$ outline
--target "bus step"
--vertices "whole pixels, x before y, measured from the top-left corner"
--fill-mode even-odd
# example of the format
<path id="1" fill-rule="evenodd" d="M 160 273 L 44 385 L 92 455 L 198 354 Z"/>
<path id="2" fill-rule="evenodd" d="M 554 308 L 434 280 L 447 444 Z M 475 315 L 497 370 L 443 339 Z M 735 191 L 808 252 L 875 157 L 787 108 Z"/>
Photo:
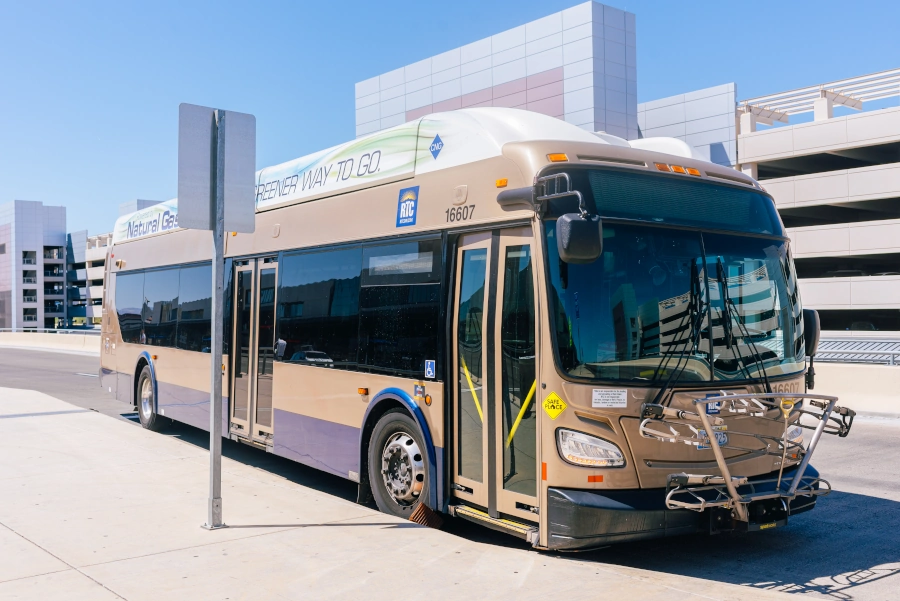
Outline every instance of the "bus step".
<path id="1" fill-rule="evenodd" d="M 527 541 L 533 544 L 537 544 L 538 538 L 538 529 L 532 525 L 525 524 L 502 518 L 492 518 L 486 512 L 464 505 L 452 505 L 449 509 L 452 516 L 459 517 L 472 522 L 485 526 L 494 530 L 507 533 Z"/>

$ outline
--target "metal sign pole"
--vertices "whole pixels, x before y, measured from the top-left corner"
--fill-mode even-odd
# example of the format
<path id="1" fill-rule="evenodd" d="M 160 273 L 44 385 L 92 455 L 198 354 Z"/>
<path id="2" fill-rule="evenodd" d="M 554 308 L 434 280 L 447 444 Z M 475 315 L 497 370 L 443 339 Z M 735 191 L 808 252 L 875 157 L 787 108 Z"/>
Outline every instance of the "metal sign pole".
<path id="1" fill-rule="evenodd" d="M 212 284 L 213 302 L 211 338 L 210 435 L 210 458 L 208 516 L 205 528 L 214 529 L 226 527 L 223 520 L 221 489 L 222 411 L 224 285 L 224 245 L 225 241 L 224 214 L 225 160 L 226 111 L 216 110 L 215 115 L 216 126 L 214 130 L 214 201 L 211 205 L 212 211 L 213 239 Z"/>

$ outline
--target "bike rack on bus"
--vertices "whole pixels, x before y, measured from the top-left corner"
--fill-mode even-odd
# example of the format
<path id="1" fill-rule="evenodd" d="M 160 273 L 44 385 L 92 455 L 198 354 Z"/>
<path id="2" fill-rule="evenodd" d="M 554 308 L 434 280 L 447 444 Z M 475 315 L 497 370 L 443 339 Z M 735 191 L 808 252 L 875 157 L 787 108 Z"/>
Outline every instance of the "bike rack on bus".
<path id="1" fill-rule="evenodd" d="M 801 393 L 723 394 L 716 396 L 694 399 L 695 412 L 675 409 L 657 404 L 643 404 L 642 419 L 639 429 L 641 436 L 662 441 L 710 448 L 713 452 L 720 475 L 669 474 L 667 484 L 666 505 L 667 509 L 687 509 L 699 512 L 712 508 L 731 510 L 733 518 L 741 522 L 749 522 L 748 506 L 755 502 L 770 500 L 780 503 L 785 519 L 790 512 L 790 502 L 799 497 L 814 497 L 826 495 L 832 490 L 830 484 L 821 478 L 804 476 L 810 459 L 823 433 L 846 437 L 849 433 L 856 412 L 837 405 L 837 397 Z M 721 449 L 737 450 L 761 456 L 770 455 L 782 458 L 778 478 L 751 481 L 746 477 L 732 475 Z M 726 413 L 785 423 L 781 437 L 725 429 L 725 422 L 719 415 Z M 787 439 L 788 431 L 793 425 L 814 431 L 806 450 L 800 443 Z M 781 478 L 787 458 L 801 460 L 789 484 Z M 714 434 L 716 430 L 728 432 L 726 443 L 722 445 Z M 748 440 L 753 447 L 730 444 L 733 439 Z M 813 425 L 801 423 L 803 416 L 812 416 L 815 420 Z M 719 416 L 709 411 L 712 404 L 717 405 Z"/>

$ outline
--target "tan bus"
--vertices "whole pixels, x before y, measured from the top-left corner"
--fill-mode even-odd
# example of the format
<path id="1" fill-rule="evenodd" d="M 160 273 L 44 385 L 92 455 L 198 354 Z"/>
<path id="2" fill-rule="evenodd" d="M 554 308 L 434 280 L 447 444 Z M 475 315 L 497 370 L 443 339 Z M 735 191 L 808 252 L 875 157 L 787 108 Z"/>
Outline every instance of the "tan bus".
<path id="1" fill-rule="evenodd" d="M 810 393 L 819 322 L 814 312 L 802 310 L 789 241 L 771 198 L 753 179 L 731 169 L 692 158 L 689 147 L 674 139 L 623 140 L 534 113 L 494 107 L 437 114 L 258 172 L 256 233 L 227 236 L 223 435 L 359 483 L 359 502 L 374 499 L 380 510 L 400 517 L 441 512 L 513 534 L 541 549 L 576 550 L 625 541 L 700 531 L 753 530 L 784 525 L 790 516 L 809 510 L 830 488 L 808 461 L 822 434 L 847 435 L 854 412 L 836 406 L 834 398 Z M 211 239 L 209 233 L 178 229 L 175 200 L 120 218 L 110 252 L 103 315 L 102 386 L 138 410 L 143 427 L 155 430 L 170 419 L 209 429 Z"/>

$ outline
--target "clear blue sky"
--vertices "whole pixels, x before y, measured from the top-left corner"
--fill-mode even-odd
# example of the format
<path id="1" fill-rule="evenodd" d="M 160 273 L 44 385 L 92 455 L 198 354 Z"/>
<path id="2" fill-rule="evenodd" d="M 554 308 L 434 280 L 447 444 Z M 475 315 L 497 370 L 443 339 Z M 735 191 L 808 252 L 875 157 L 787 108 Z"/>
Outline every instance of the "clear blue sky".
<path id="1" fill-rule="evenodd" d="M 354 83 L 577 4 L 577 0 L 456 0 L 441 2 L 169 2 L 53 2 L 2 0 L 0 7 L 0 202 L 23 198 L 67 206 L 69 230 L 89 229 L 92 234 L 111 230 L 119 203 L 137 198 L 164 200 L 175 196 L 177 157 L 177 105 L 188 102 L 253 113 L 257 116 L 259 168 L 354 138 Z M 740 99 L 900 67 L 900 1 L 729 2 L 613 1 L 609 4 L 637 14 L 639 102 L 735 81 Z"/>

